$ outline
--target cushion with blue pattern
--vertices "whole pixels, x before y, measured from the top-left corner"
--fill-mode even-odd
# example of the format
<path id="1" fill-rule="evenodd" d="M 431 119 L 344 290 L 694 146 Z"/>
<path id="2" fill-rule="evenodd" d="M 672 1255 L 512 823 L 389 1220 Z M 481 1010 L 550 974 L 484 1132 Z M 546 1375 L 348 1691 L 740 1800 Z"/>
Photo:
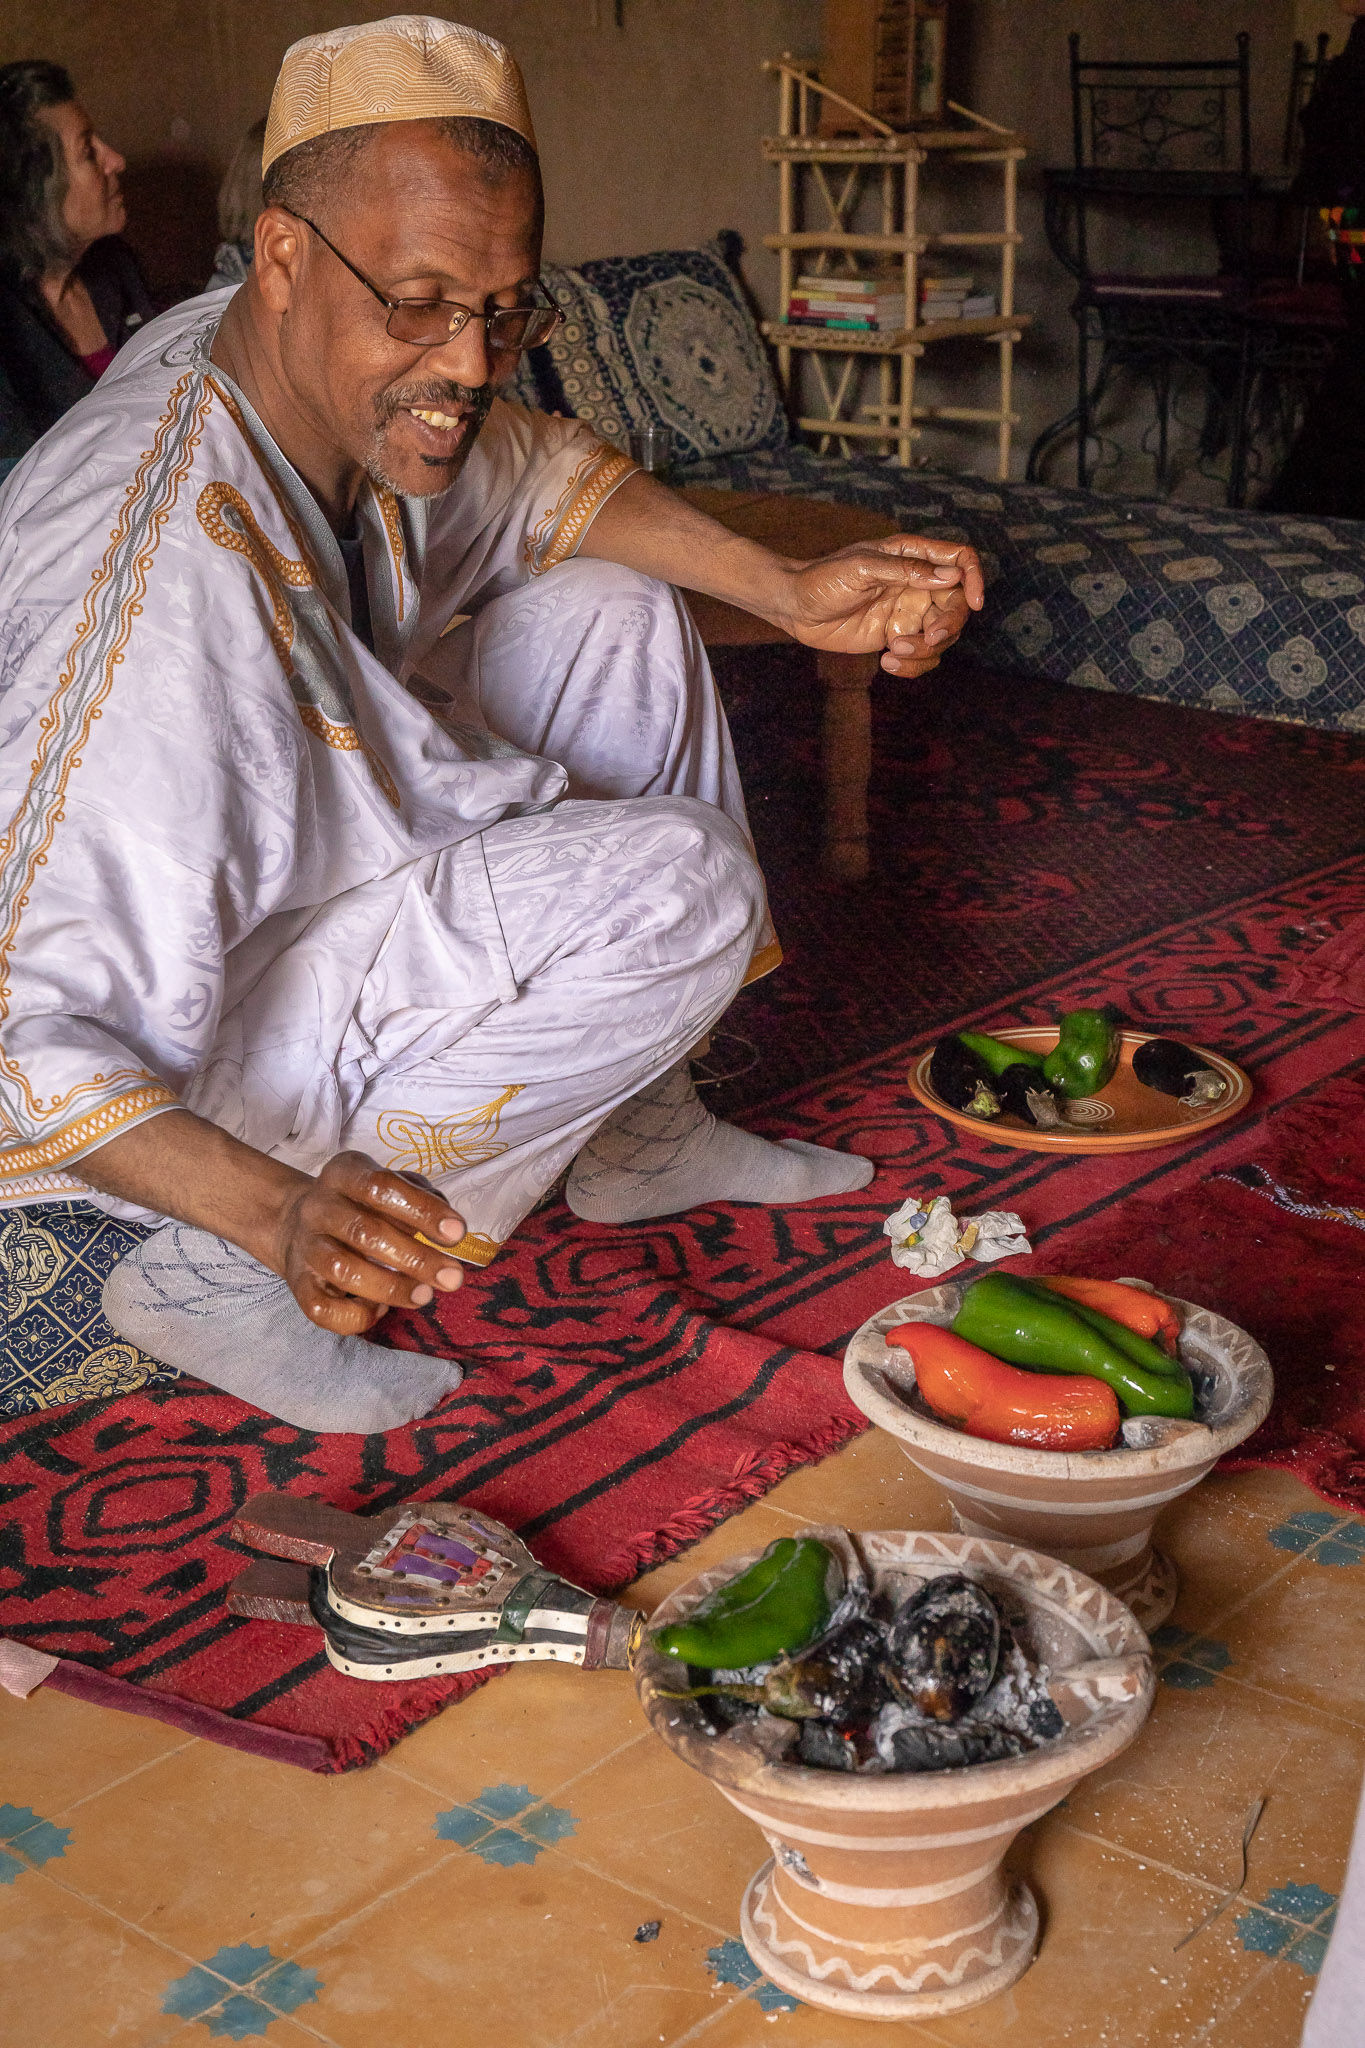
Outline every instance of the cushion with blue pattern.
<path id="1" fill-rule="evenodd" d="M 631 428 L 662 424 L 672 430 L 674 458 L 681 463 L 782 447 L 790 438 L 781 396 L 761 337 L 736 279 L 715 249 L 689 249 L 589 262 L 575 268 L 546 264 L 542 282 L 567 317 L 548 344 L 527 357 L 510 396 L 589 421 L 603 440 L 625 447 Z"/>

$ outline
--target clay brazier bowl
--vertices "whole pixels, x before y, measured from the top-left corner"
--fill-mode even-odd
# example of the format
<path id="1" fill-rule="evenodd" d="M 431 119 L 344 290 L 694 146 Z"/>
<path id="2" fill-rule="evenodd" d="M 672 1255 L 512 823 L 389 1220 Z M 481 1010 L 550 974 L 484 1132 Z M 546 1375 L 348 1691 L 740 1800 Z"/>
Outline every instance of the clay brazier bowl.
<path id="1" fill-rule="evenodd" d="M 1051 1692 L 1068 1726 L 1061 1736 L 1022 1758 L 924 1774 L 846 1774 L 767 1760 L 737 1729 L 719 1737 L 707 1732 L 700 1702 L 667 1697 L 686 1683 L 684 1665 L 655 1651 L 649 1634 L 634 1666 L 641 1700 L 657 1735 L 761 1828 L 774 1854 L 746 1888 L 740 1924 L 748 1954 L 771 1980 L 806 2003 L 849 2016 L 904 2021 L 955 2013 L 997 1995 L 1024 1974 L 1035 1952 L 1040 1915 L 1028 1885 L 1006 1881 L 1000 1862 L 1018 1832 L 1063 1799 L 1082 1777 L 1108 1763 L 1134 1740 L 1150 1708 L 1153 1688 L 1149 1646 L 1128 1609 L 1085 1575 L 1035 1553 L 957 1533 L 883 1532 L 851 1538 L 875 1586 L 910 1591 L 918 1579 L 966 1571 L 1000 1598 L 1028 1655 L 1049 1667 Z M 650 1630 L 689 1613 L 715 1586 L 748 1567 L 756 1552 L 701 1573 L 669 1597 L 651 1618 Z M 802 1531 L 847 1546 L 848 1532 L 815 1528 Z"/>
<path id="2" fill-rule="evenodd" d="M 1157 1512 L 1202 1480 L 1220 1456 L 1253 1432 L 1270 1412 L 1274 1384 L 1266 1354 L 1247 1333 L 1211 1312 L 1169 1296 L 1185 1316 L 1179 1354 L 1195 1375 L 1202 1426 L 1175 1425 L 1156 1447 L 1071 1454 L 982 1441 L 936 1419 L 916 1392 L 914 1369 L 907 1352 L 884 1343 L 885 1330 L 914 1320 L 949 1325 L 961 1301 L 963 1283 L 948 1283 L 895 1303 L 862 1325 L 845 1350 L 844 1380 L 851 1398 L 874 1422 L 900 1439 L 908 1459 L 944 1487 L 952 1504 L 955 1526 L 970 1534 L 1000 1538 L 1042 1551 L 1091 1575 L 1126 1602 L 1147 1631 L 1159 1627 L 1173 1609 L 1179 1587 L 1174 1568 L 1151 1544 Z"/>

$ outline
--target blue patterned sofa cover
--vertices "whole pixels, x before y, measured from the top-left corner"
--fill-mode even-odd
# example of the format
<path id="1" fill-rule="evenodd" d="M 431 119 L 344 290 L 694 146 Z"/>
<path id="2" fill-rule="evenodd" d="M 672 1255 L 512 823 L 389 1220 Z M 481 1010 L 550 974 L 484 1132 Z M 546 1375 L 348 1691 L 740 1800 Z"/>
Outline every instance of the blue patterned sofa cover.
<path id="1" fill-rule="evenodd" d="M 1087 688 L 1365 733 L 1365 523 L 1205 509 L 903 469 L 872 457 L 834 458 L 794 444 L 687 466 L 680 480 L 746 491 L 795 494 L 871 507 L 899 527 L 971 543 L 981 552 L 989 586 L 987 609 L 964 638 L 964 649 L 987 666 Z"/>
<path id="2" fill-rule="evenodd" d="M 551 345 L 525 361 L 513 394 L 526 403 L 587 418 L 605 439 L 624 445 L 629 428 L 656 420 L 672 428 L 682 481 L 855 503 L 884 514 L 888 524 L 972 542 L 982 554 L 990 585 L 988 609 L 970 628 L 965 647 L 987 665 L 1071 685 L 1365 733 L 1365 523 L 1283 517 L 1117 498 L 900 468 L 872 455 L 839 459 L 791 442 L 772 369 L 737 270 L 740 238 L 725 232 L 707 247 L 546 268 L 545 282 L 567 317 Z"/>

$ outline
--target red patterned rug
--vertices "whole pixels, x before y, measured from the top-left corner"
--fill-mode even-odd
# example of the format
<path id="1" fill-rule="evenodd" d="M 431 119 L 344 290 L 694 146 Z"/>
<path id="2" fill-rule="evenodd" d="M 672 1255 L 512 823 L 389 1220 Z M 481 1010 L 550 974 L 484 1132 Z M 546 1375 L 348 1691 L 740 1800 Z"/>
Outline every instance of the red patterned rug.
<path id="1" fill-rule="evenodd" d="M 189 1383 L 20 1419 L 0 1432 L 0 1632 L 63 1659 L 50 1683 L 325 1771 L 367 1761 L 468 1686 L 464 1680 L 362 1686 L 331 1671 L 312 1632 L 227 1617 L 222 1591 L 242 1562 L 227 1533 L 235 1507 L 260 1488 L 320 1493 L 339 1505 L 371 1511 L 411 1496 L 463 1497 L 515 1526 L 544 1561 L 594 1589 L 610 1589 L 692 1541 L 796 1464 L 823 1456 L 862 1426 L 843 1393 L 839 1360 L 848 1333 L 905 1286 L 888 1259 L 881 1218 L 909 1192 L 948 1192 L 959 1208 L 1016 1207 L 1053 1266 L 1064 1231 L 1067 1264 L 1123 1198 L 1158 1193 L 1165 1212 L 1210 1178 L 1261 1156 L 1265 1112 L 1303 1100 L 1365 1053 L 1365 1018 L 1303 1008 L 1285 996 L 1295 932 L 1331 928 L 1365 903 L 1365 862 L 1352 858 L 1148 932 L 1077 969 L 1036 980 L 1003 1008 L 971 1009 L 982 1023 L 1045 1021 L 1074 1003 L 1116 1000 L 1136 1025 L 1182 1027 L 1238 1057 L 1258 1082 L 1257 1116 L 1174 1150 L 1064 1163 L 961 1136 L 918 1108 L 905 1087 L 905 1044 L 789 1094 L 749 1119 L 756 1129 L 848 1145 L 881 1162 L 872 1187 L 853 1197 L 790 1211 L 722 1207 L 624 1230 L 582 1224 L 558 1207 L 530 1219 L 512 1249 L 441 1310 L 448 1346 L 471 1367 L 462 1390 L 428 1423 L 381 1438 L 315 1438 Z M 415 1318 L 398 1341 L 432 1343 L 433 1328 Z M 1126 1226 L 1123 1265 L 1148 1267 Z M 1219 1200 L 1257 1196 L 1219 1181 Z"/>
<path id="2" fill-rule="evenodd" d="M 1129 1267 L 1170 1293 L 1200 1302 L 1253 1333 L 1273 1361 L 1277 1393 L 1272 1413 L 1256 1435 L 1224 1462 L 1231 1470 L 1268 1464 L 1291 1472 L 1329 1500 L 1365 1515 L 1365 1081 L 1344 1078 L 1324 1085 L 1270 1116 L 1248 1157 L 1217 1168 L 1195 1186 L 1129 1200 L 1045 1248 L 1036 1270 L 1118 1272 Z"/>

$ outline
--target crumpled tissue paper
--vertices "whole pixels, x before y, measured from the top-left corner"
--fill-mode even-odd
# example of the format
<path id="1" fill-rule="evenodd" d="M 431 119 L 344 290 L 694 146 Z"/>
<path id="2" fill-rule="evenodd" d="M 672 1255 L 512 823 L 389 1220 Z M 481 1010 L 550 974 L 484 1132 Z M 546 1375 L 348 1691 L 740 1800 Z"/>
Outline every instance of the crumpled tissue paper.
<path id="1" fill-rule="evenodd" d="M 939 1196 L 928 1201 L 912 1196 L 884 1221 L 883 1231 L 892 1241 L 892 1262 L 924 1278 L 936 1278 L 968 1258 L 984 1264 L 1032 1251 L 1021 1217 L 1013 1212 L 991 1211 L 974 1218 L 957 1219 L 946 1196 Z"/>

